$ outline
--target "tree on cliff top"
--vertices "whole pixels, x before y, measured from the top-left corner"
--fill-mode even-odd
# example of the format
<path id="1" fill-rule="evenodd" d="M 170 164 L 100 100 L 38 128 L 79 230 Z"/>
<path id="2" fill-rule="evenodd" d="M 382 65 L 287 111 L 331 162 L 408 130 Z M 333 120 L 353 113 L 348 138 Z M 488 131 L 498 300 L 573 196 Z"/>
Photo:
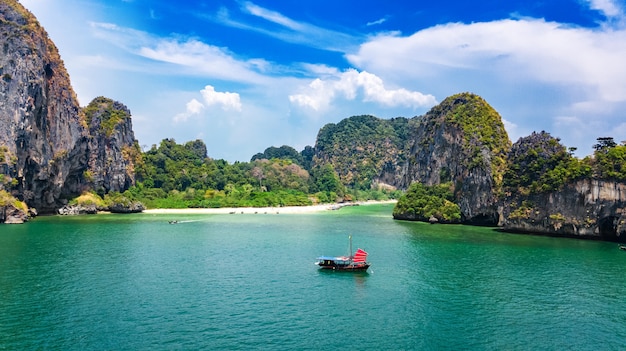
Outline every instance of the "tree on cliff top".
<path id="1" fill-rule="evenodd" d="M 603 137 L 597 139 L 599 143 L 594 146 L 595 150 L 594 155 L 594 177 L 601 179 L 607 179 L 625 182 L 626 180 L 626 145 L 617 145 L 614 141 L 612 137 Z"/>
<path id="2" fill-rule="evenodd" d="M 275 147 L 273 146 L 266 148 L 264 152 L 255 154 L 251 159 L 251 163 L 256 160 L 266 159 L 270 160 L 275 158 L 276 159 L 280 159 L 289 160 L 301 166 L 304 166 L 303 156 L 291 146 L 284 145 L 280 147 Z"/>
<path id="3" fill-rule="evenodd" d="M 534 132 L 529 136 L 520 138 L 512 147 L 508 155 L 507 162 L 508 167 L 505 173 L 504 180 L 505 191 L 514 191 L 524 194 L 536 193 L 559 190 L 564 185 L 575 180 L 591 176 L 591 167 L 589 159 L 580 160 L 570 154 L 565 147 L 560 143 L 560 139 L 552 137 L 549 133 L 543 131 L 539 133 Z"/>

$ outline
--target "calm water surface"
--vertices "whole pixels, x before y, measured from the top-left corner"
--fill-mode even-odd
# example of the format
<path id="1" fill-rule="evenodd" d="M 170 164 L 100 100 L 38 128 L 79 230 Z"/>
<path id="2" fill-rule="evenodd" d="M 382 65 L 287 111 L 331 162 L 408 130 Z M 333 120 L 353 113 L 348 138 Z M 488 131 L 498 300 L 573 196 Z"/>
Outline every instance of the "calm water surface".
<path id="1" fill-rule="evenodd" d="M 484 228 L 399 222 L 391 218 L 392 205 L 371 205 L 313 214 L 159 215 L 105 215 L 78 217 L 43 217 L 24 225 L 0 225 L 0 350 L 248 350 L 252 349 L 317 350 L 358 348 L 368 350 L 626 350 L 626 254 L 611 243 L 506 234 Z M 368 274 L 319 272 L 313 262 L 318 255 L 347 254 L 350 233 L 356 246 L 368 251 L 372 266 Z M 183 222 L 176 225 L 166 223 L 174 218 Z"/>

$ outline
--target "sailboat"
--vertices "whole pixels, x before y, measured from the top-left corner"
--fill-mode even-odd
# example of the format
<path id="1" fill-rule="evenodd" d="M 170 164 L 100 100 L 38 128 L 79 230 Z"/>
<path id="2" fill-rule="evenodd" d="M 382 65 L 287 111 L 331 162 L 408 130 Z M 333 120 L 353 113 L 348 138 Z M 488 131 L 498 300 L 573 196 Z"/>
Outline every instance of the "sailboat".
<path id="1" fill-rule="evenodd" d="M 343 271 L 364 272 L 371 266 L 367 261 L 366 262 L 368 253 L 359 248 L 350 256 L 321 256 L 317 258 L 315 264 L 319 266 L 320 269 L 325 270 Z M 352 251 L 352 236 L 349 236 L 350 246 L 350 254 Z"/>

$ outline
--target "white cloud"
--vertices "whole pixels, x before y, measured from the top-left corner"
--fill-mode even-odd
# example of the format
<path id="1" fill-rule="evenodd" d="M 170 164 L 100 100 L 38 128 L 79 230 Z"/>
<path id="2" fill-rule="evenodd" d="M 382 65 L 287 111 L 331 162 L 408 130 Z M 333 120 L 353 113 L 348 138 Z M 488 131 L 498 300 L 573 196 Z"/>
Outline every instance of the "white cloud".
<path id="1" fill-rule="evenodd" d="M 230 92 L 216 92 L 214 86 L 208 85 L 200 91 L 204 104 L 193 97 L 190 101 L 186 103 L 186 111 L 178 114 L 173 119 L 174 123 L 185 122 L 191 117 L 201 115 L 206 108 L 217 107 L 224 111 L 231 111 L 242 112 L 242 106 L 239 94 Z"/>
<path id="2" fill-rule="evenodd" d="M 588 2 L 591 9 L 601 11 L 606 17 L 617 17 L 623 15 L 622 9 L 620 7 L 615 1 L 611 0 L 585 0 Z"/>
<path id="3" fill-rule="evenodd" d="M 152 74 L 184 74 L 250 83 L 262 83 L 267 81 L 267 77 L 259 73 L 259 71 L 268 70 L 269 63 L 263 59 L 257 58 L 245 60 L 239 59 L 225 48 L 210 45 L 193 38 L 168 37 L 162 38 L 153 36 L 145 32 L 123 27 L 108 23 L 91 23 L 91 27 L 97 37 L 107 41 L 131 53 L 157 62 L 173 64 L 179 67 L 178 71 L 171 69 L 166 70 L 153 68 Z"/>
<path id="4" fill-rule="evenodd" d="M 191 101 L 187 103 L 186 108 L 187 106 L 187 111 L 193 114 L 198 114 L 204 109 L 204 105 L 197 100 L 196 99 L 192 99 Z"/>
<path id="5" fill-rule="evenodd" d="M 190 100 L 186 105 L 186 111 L 183 113 L 177 114 L 174 118 L 174 122 L 183 122 L 188 120 L 191 116 L 200 114 L 205 107 L 203 104 L 194 98 L 194 99 Z"/>
<path id="6" fill-rule="evenodd" d="M 387 18 L 382 18 L 375 21 L 368 22 L 366 25 L 369 26 L 378 25 L 383 23 L 387 21 Z"/>
<path id="7" fill-rule="evenodd" d="M 279 24 L 290 29 L 298 31 L 302 31 L 305 26 L 277 12 L 263 8 L 251 2 L 247 1 L 243 3 L 242 9 L 252 15 L 257 16 L 266 20 L 274 23 Z"/>
<path id="8" fill-rule="evenodd" d="M 392 35 L 380 35 L 363 44 L 357 52 L 346 57 L 359 68 L 374 72 L 385 72 L 386 76 L 403 77 L 407 79 L 422 79 L 428 76 L 442 77 L 451 71 L 480 72 L 508 80 L 532 81 L 565 86 L 576 86 L 580 89 L 587 89 L 604 101 L 621 101 L 626 99 L 626 67 L 623 63 L 626 56 L 626 30 L 597 30 L 574 27 L 565 27 L 560 24 L 541 20 L 502 20 L 493 22 L 465 24 L 456 23 L 438 26 L 423 30 L 407 37 Z M 454 77 L 445 77 L 448 81 Z"/>
<path id="9" fill-rule="evenodd" d="M 219 106 L 225 111 L 231 110 L 240 112 L 242 109 L 242 105 L 240 101 L 240 97 L 238 93 L 226 92 L 219 92 L 215 91 L 214 87 L 208 84 L 201 92 L 202 95 L 207 106 Z"/>
<path id="10" fill-rule="evenodd" d="M 332 101 L 338 96 L 342 96 L 348 100 L 356 100 L 358 90 L 362 92 L 364 102 L 373 102 L 385 106 L 391 107 L 402 106 L 415 108 L 434 105 L 436 101 L 432 95 L 424 94 L 419 92 L 411 91 L 402 88 L 396 89 L 386 89 L 381 78 L 373 74 L 364 71 L 360 73 L 352 68 L 334 77 L 323 80 L 318 78 L 311 82 L 307 87 L 303 88 L 301 93 L 290 95 L 289 100 L 294 104 L 302 107 L 306 107 L 318 111 L 322 111 L 328 108 Z"/>
<path id="11" fill-rule="evenodd" d="M 241 11 L 246 14 L 260 18 L 264 20 L 280 26 L 280 27 L 273 26 L 270 28 L 259 25 L 258 21 L 254 21 L 250 24 L 232 19 L 227 9 L 221 8 L 217 15 L 209 19 L 230 27 L 257 32 L 286 42 L 314 47 L 321 49 L 340 52 L 345 52 L 346 49 L 356 47 L 362 39 L 362 37 L 342 32 L 320 27 L 306 22 L 297 21 L 287 17 L 278 12 L 267 9 L 248 1 L 242 3 Z"/>

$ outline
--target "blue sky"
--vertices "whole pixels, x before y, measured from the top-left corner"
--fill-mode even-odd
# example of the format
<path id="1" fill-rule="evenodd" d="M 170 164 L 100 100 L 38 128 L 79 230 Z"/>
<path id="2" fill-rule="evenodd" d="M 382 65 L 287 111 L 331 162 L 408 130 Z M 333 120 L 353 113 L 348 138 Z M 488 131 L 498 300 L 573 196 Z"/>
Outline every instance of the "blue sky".
<path id="1" fill-rule="evenodd" d="M 468 91 L 480 95 L 501 114 L 512 142 L 535 131 L 546 130 L 569 147 L 578 147 L 577 156 L 589 155 L 597 136 L 612 136 L 618 142 L 626 139 L 626 6 L 625 0 L 459 1 L 375 1 L 371 0 L 261 1 L 200 0 L 192 1 L 92 0 L 20 0 L 39 20 L 58 47 L 82 106 L 101 95 L 126 103 L 132 113 L 134 134 L 144 149 L 169 137 L 180 143 L 197 139 L 205 140 L 210 158 L 249 162 L 251 156 L 270 146 L 290 145 L 298 150 L 313 144 L 320 127 L 354 115 L 369 114 L 384 118 L 418 116 L 450 95 Z"/>

